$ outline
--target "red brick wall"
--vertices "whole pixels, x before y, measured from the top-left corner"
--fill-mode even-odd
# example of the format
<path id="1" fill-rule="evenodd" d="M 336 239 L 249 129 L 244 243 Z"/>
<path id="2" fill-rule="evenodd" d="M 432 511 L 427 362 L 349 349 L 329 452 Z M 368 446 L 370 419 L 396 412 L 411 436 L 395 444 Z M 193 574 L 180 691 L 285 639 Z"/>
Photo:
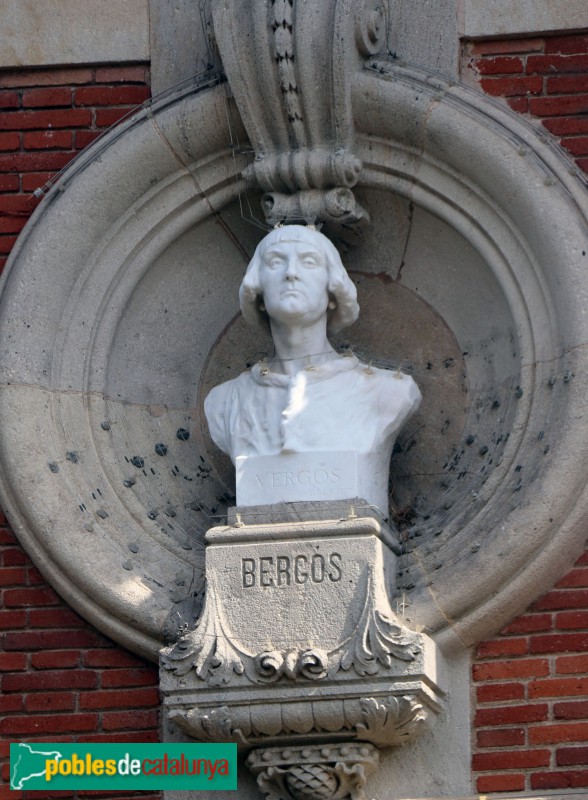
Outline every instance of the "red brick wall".
<path id="1" fill-rule="evenodd" d="M 159 693 L 156 667 L 127 652 L 102 635 L 67 607 L 63 600 L 50 588 L 22 550 L 1 516 L 0 519 L 0 757 L 3 781 L 8 781 L 8 756 L 10 741 L 93 742 L 158 742 Z M 37 792 L 12 792 L 4 785 L 0 785 L 0 800 L 16 800 L 39 797 Z M 44 797 L 78 797 L 78 793 L 46 793 Z M 141 795 L 142 800 L 156 800 L 160 795 Z M 120 797 L 136 796 L 121 793 Z"/>
<path id="2" fill-rule="evenodd" d="M 581 169 L 588 172 L 588 33 L 535 38 L 485 41 L 466 43 L 464 47 L 464 79 L 472 71 L 484 91 L 489 95 L 505 98 L 515 111 L 541 120 L 544 125 L 572 155 Z"/>
<path id="3" fill-rule="evenodd" d="M 474 723 L 475 735 L 473 767 L 477 776 L 477 791 L 487 792 L 558 789 L 588 787 L 588 550 L 575 567 L 550 591 L 532 605 L 526 613 L 507 626 L 496 638 L 479 644 L 473 669 L 475 719 Z"/>
<path id="4" fill-rule="evenodd" d="M 46 583 L 19 546 L 0 513 L 0 751 L 1 771 L 0 800 L 39 797 L 36 792 L 11 792 L 8 788 L 8 754 L 10 741 L 85 741 L 148 742 L 158 741 L 159 694 L 156 667 L 121 649 L 75 614 Z M 16 238 L 39 200 L 33 195 L 84 147 L 150 95 L 148 70 L 145 65 L 16 71 L 0 71 L 0 270 Z M 86 797 L 90 793 L 48 792 L 43 797 Z M 120 798 L 138 796 L 143 800 L 157 800 L 159 794 L 119 794 Z"/>
<path id="5" fill-rule="evenodd" d="M 588 787 L 588 550 L 569 574 L 494 639 L 479 644 L 473 669 L 474 711 L 473 767 L 478 792 L 551 790 Z M 463 70 L 472 70 L 479 87 L 488 94 L 505 100 L 516 112 L 538 119 L 573 157 L 580 168 L 588 173 L 588 33 L 531 38 L 465 43 Z"/>
<path id="6" fill-rule="evenodd" d="M 150 96 L 148 70 L 145 65 L 115 66 L 15 71 L 0 71 L 0 271 L 4 265 L 17 236 L 38 202 L 32 193 L 65 167 L 80 150 L 93 141 L 108 127 L 127 114 Z"/>

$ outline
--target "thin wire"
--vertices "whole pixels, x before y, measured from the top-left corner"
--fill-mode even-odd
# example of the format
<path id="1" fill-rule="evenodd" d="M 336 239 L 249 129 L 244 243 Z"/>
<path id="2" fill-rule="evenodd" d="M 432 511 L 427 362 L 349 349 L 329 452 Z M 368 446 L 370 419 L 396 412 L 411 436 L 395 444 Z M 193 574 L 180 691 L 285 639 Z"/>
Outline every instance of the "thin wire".
<path id="1" fill-rule="evenodd" d="M 60 170 L 33 193 L 34 197 L 39 198 L 47 194 L 60 183 L 67 172 L 69 179 L 79 172 L 81 160 L 87 155 L 90 148 L 94 149 L 92 161 L 98 158 L 105 149 L 110 146 L 111 142 L 105 146 L 104 141 L 106 135 L 116 131 L 121 137 L 124 133 L 122 123 L 129 122 L 135 115 L 134 123 L 138 124 L 152 114 L 151 108 L 156 104 L 163 105 L 166 100 L 170 103 L 178 92 L 187 87 L 193 85 L 196 93 L 210 87 L 226 82 L 225 74 L 207 69 L 194 74 L 152 97 L 141 104 L 133 107 L 114 124 L 104 129 L 92 143 L 80 151 Z M 145 111 L 142 116 L 137 113 L 141 110 Z M 60 190 L 66 187 L 60 184 Z"/>
<path id="2" fill-rule="evenodd" d="M 229 105 L 228 88 L 224 103 L 225 115 L 229 132 L 230 143 L 234 165 L 235 177 L 235 181 L 238 186 L 238 198 L 241 218 L 245 221 L 266 232 L 270 230 L 271 226 L 258 220 L 253 213 L 247 192 L 245 192 L 245 196 L 249 209 L 249 218 L 244 214 L 243 207 L 243 193 L 240 187 L 240 177 L 241 173 L 237 166 L 236 156 L 237 152 L 244 153 L 240 146 L 238 140 L 234 139 L 233 131 L 230 120 Z"/>

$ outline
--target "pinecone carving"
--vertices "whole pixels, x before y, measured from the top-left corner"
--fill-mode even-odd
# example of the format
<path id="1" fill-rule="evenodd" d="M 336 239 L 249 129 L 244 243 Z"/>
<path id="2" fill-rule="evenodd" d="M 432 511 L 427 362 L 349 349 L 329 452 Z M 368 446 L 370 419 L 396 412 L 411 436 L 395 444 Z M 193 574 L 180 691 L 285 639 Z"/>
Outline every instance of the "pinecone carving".
<path id="1" fill-rule="evenodd" d="M 332 770 L 326 769 L 320 765 L 302 765 L 291 767 L 285 779 L 286 785 L 293 796 L 299 800 L 306 800 L 320 798 L 327 800 L 333 797 L 338 788 L 339 780 Z"/>

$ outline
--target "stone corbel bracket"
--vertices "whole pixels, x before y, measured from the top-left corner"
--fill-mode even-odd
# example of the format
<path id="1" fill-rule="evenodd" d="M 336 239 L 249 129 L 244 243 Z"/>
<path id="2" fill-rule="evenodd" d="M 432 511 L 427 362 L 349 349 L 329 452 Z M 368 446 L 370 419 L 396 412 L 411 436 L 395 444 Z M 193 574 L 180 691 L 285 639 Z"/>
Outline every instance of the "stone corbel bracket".
<path id="1" fill-rule="evenodd" d="M 320 520 L 228 525 L 211 529 L 207 535 L 205 605 L 195 627 L 161 652 L 161 685 L 167 719 L 197 742 L 234 741 L 250 753 L 247 763 L 269 800 L 291 800 L 319 798 L 362 800 L 366 776 L 377 764 L 378 748 L 403 746 L 427 732 L 445 704 L 444 662 L 430 637 L 406 627 L 392 609 L 388 600 L 389 576 L 396 573 L 396 538 L 384 522 L 375 516 L 353 516 Z M 261 517 L 273 507 L 261 507 Z"/>
<path id="2" fill-rule="evenodd" d="M 331 226 L 354 225 L 368 221 L 367 212 L 356 201 L 352 189 L 358 180 L 364 165 L 353 153 L 354 131 L 351 103 L 351 77 L 368 58 L 380 52 L 385 44 L 387 13 L 387 0 L 340 0 L 330 3 L 319 0 L 273 0 L 253 3 L 249 0 L 219 0 L 213 3 L 214 32 L 228 80 L 255 153 L 255 161 L 243 172 L 250 186 L 264 190 L 262 206 L 269 224 L 285 221 L 324 222 Z"/>

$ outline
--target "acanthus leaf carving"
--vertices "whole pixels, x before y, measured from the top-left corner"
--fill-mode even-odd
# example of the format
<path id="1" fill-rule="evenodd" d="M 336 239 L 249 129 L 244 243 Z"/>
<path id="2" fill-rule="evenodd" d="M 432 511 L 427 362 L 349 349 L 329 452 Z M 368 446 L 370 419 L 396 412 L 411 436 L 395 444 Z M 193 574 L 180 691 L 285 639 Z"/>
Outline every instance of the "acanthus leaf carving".
<path id="1" fill-rule="evenodd" d="M 363 719 L 355 725 L 357 732 L 358 738 L 369 741 L 380 746 L 398 746 L 408 742 L 418 737 L 428 728 L 429 712 L 422 703 L 416 700 L 413 696 L 403 695 L 399 696 L 390 696 L 384 699 L 371 697 L 362 699 L 360 703 Z"/>
<path id="2" fill-rule="evenodd" d="M 375 675 L 383 668 L 391 668 L 395 659 L 406 662 L 413 661 L 421 650 L 418 635 L 400 625 L 379 608 L 373 578 L 369 575 L 365 588 L 362 614 L 353 633 L 330 653 L 320 648 L 291 648 L 287 650 L 264 651 L 257 654 L 248 651 L 233 634 L 226 622 L 213 580 L 208 582 L 204 609 L 195 629 L 181 637 L 175 645 L 162 651 L 162 666 L 180 676 L 194 670 L 199 678 L 213 686 L 229 684 L 235 676 L 245 674 L 252 683 L 272 683 L 284 677 L 293 681 L 298 679 L 319 680 L 333 676 L 340 670 L 347 671 L 353 669 L 360 676 Z"/>
<path id="3" fill-rule="evenodd" d="M 361 763 L 353 763 L 349 765 L 343 761 L 339 761 L 335 763 L 334 771 L 338 778 L 340 784 L 347 783 L 346 791 L 349 796 L 350 800 L 365 800 L 365 794 L 364 789 L 367 777 L 365 766 Z"/>
<path id="4" fill-rule="evenodd" d="M 257 775 L 257 783 L 266 800 L 285 800 L 284 795 L 284 788 L 282 782 L 282 776 L 284 776 L 286 771 L 275 767 L 269 767 Z"/>
<path id="5" fill-rule="evenodd" d="M 203 710 L 199 708 L 186 709 L 176 709 L 170 712 L 169 719 L 185 732 L 198 741 L 210 742 L 237 741 L 243 744 L 248 744 L 240 729 L 234 727 L 229 708 L 224 706 Z"/>
<path id="6" fill-rule="evenodd" d="M 241 675 L 245 671 L 244 661 L 252 656 L 235 642 L 224 621 L 214 584 L 210 580 L 207 584 L 205 603 L 202 614 L 193 630 L 181 637 L 174 646 L 163 650 L 161 660 L 162 666 L 180 676 L 195 670 L 197 676 L 211 685 L 228 684 L 235 674 Z"/>
<path id="7" fill-rule="evenodd" d="M 336 734 L 351 744 L 372 744 L 378 746 L 400 746 L 419 737 L 430 728 L 433 713 L 416 693 L 374 695 L 360 698 L 346 698 L 341 701 L 341 713 L 334 712 L 331 700 L 313 701 L 310 719 L 304 714 L 297 716 L 288 709 L 288 704 L 268 694 L 269 705 L 260 719 L 251 715 L 251 705 L 246 701 L 241 700 L 229 708 L 226 704 L 210 706 L 175 705 L 170 711 L 168 718 L 197 741 L 233 741 L 250 746 L 260 746 L 269 738 L 297 739 L 301 736 L 319 743 L 325 749 L 325 736 Z"/>
<path id="8" fill-rule="evenodd" d="M 417 635 L 397 623 L 377 608 L 372 578 L 370 577 L 368 581 L 363 611 L 355 632 L 335 650 L 330 655 L 329 676 L 333 675 L 340 669 L 346 671 L 352 668 L 361 676 L 376 674 L 381 666 L 387 668 L 391 667 L 394 659 L 409 662 L 414 660 L 421 650 Z"/>

